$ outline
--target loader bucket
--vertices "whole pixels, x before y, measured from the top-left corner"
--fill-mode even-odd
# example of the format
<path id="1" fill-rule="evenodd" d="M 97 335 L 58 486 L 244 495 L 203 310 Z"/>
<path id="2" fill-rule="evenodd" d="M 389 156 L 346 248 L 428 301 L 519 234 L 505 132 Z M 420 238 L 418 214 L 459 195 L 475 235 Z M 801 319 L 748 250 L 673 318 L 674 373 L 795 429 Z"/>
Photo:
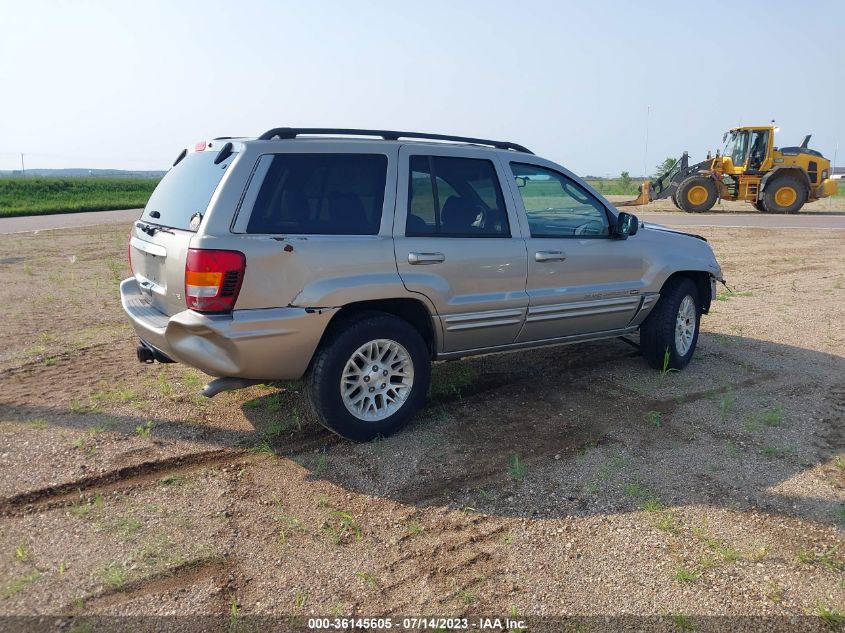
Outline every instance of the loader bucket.
<path id="1" fill-rule="evenodd" d="M 647 204 L 652 201 L 652 185 L 650 181 L 645 181 L 640 186 L 640 192 L 636 199 L 627 201 L 614 203 L 614 206 L 618 207 L 635 206 L 639 206 Z"/>

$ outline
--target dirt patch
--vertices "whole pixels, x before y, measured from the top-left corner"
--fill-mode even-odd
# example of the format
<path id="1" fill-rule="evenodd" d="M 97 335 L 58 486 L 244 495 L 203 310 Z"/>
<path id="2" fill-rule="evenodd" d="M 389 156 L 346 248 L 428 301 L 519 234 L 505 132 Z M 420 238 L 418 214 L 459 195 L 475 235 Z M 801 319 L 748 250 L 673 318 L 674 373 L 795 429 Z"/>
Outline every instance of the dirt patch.
<path id="1" fill-rule="evenodd" d="M 620 339 L 437 364 L 428 406 L 408 428 L 394 437 L 361 445 L 344 442 L 310 421 L 299 383 L 255 387 L 205 400 L 197 396 L 206 377 L 179 365 L 140 365 L 134 360 L 132 335 L 121 314 L 115 289 L 123 271 L 126 227 L 118 226 L 1 237 L 3 329 L 0 340 L 0 612 L 6 615 L 212 615 L 228 626 L 250 616 L 275 616 L 293 624 L 310 615 L 472 615 L 579 616 L 625 614 L 663 616 L 668 631 L 685 617 L 706 627 L 705 616 L 735 615 L 812 618 L 845 610 L 845 333 L 845 271 L 840 237 L 829 233 L 751 229 L 702 229 L 716 250 L 733 292 L 723 290 L 706 318 L 695 360 L 684 372 L 663 374 L 649 370 L 633 348 Z"/>

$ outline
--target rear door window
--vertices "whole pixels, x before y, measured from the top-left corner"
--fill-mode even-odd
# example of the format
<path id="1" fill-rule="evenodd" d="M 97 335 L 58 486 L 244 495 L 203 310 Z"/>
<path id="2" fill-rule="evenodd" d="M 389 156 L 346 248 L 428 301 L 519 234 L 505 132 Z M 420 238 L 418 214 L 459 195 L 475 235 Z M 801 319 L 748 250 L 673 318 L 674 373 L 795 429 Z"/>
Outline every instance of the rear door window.
<path id="1" fill-rule="evenodd" d="M 494 165 L 489 160 L 466 158 L 415 155 L 410 157 L 409 209 L 406 227 L 406 236 L 473 237 L 510 237 L 510 231 L 502 192 Z"/>
<path id="2" fill-rule="evenodd" d="M 190 152 L 165 174 L 151 196 L 140 219 L 156 224 L 177 229 L 194 230 L 191 226 L 191 217 L 198 213 L 204 214 L 214 193 L 223 177 L 226 169 L 237 154 L 233 153 L 229 158 L 216 166 L 213 161 L 219 153 L 214 151 Z"/>
<path id="3" fill-rule="evenodd" d="M 257 195 L 246 228 L 246 233 L 279 234 L 373 235 L 379 232 L 386 184 L 387 158 L 384 154 L 352 154 L 286 153 L 262 157 L 262 161 L 271 160 Z"/>

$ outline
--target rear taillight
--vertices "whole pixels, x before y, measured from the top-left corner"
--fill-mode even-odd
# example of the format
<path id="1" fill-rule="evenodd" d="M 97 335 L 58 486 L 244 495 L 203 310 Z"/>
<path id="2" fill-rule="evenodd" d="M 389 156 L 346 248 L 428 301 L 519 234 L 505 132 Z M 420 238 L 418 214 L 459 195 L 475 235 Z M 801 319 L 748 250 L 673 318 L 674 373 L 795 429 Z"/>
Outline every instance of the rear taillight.
<path id="1" fill-rule="evenodd" d="M 242 284 L 246 265 L 243 253 L 237 251 L 194 249 L 188 249 L 185 274 L 185 291 L 187 308 L 202 312 L 224 312 L 232 310 Z"/>

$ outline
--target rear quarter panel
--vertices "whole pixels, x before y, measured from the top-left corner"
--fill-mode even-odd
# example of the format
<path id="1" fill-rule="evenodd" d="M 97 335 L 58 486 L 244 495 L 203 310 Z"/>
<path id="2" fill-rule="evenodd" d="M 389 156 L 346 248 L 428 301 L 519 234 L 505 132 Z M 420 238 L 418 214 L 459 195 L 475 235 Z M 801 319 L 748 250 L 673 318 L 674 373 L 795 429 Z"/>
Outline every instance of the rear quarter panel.
<path id="1" fill-rule="evenodd" d="M 214 201 L 214 210 L 193 241 L 193 247 L 239 250 L 246 255 L 246 273 L 235 309 L 255 309 L 291 306 L 304 307 L 338 307 L 354 301 L 411 296 L 402 284 L 396 268 L 392 234 L 396 194 L 398 144 L 361 141 L 327 141 L 288 141 L 250 142 L 240 161 L 249 167 L 242 170 L 243 182 L 233 184 Z M 378 235 L 342 235 L 248 234 L 237 231 L 236 226 L 244 226 L 251 210 L 249 201 L 254 200 L 253 191 L 262 184 L 255 168 L 261 155 L 285 153 L 381 153 L 388 157 L 385 195 Z"/>

